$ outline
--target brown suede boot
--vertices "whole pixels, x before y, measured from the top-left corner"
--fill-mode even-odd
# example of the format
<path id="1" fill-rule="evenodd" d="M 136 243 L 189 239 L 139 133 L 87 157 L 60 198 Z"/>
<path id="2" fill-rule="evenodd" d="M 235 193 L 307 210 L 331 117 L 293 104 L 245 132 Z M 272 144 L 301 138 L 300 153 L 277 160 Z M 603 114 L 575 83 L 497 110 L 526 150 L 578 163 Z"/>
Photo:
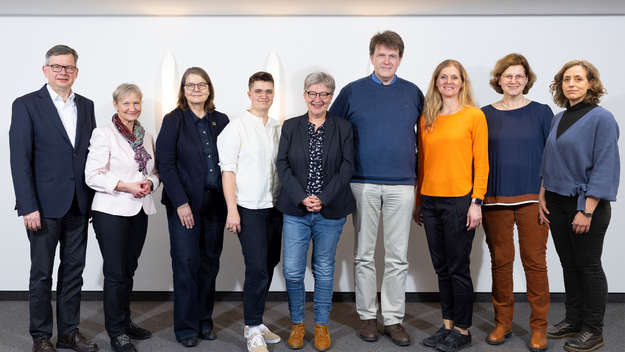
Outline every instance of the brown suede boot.
<path id="1" fill-rule="evenodd" d="M 511 336 L 511 332 L 510 328 L 507 328 L 500 325 L 496 325 L 496 326 L 486 338 L 486 342 L 491 345 L 499 345 L 504 343 L 506 339 L 510 337 Z"/>
<path id="2" fill-rule="evenodd" d="M 305 323 L 300 323 L 298 324 L 291 324 L 291 331 L 288 339 L 287 344 L 290 349 L 299 349 L 303 348 L 304 344 L 305 328 Z"/>
<path id="3" fill-rule="evenodd" d="M 505 207 L 493 207 L 483 210 L 483 223 L 486 236 L 486 241 L 490 250 L 491 260 L 492 282 L 492 301 L 494 310 L 495 328 L 486 338 L 486 342 L 492 345 L 498 345 L 505 342 L 505 338 L 509 337 L 513 318 L 514 301 L 513 290 L 513 262 L 515 254 L 514 245 L 514 211 Z"/>
<path id="4" fill-rule="evenodd" d="M 314 329 L 314 348 L 318 351 L 327 351 L 331 346 L 331 342 L 330 335 L 328 329 L 328 325 L 323 325 L 315 324 Z"/>
<path id="5" fill-rule="evenodd" d="M 529 348 L 531 352 L 543 352 L 547 350 L 547 339 L 545 331 L 532 331 L 529 344 Z"/>

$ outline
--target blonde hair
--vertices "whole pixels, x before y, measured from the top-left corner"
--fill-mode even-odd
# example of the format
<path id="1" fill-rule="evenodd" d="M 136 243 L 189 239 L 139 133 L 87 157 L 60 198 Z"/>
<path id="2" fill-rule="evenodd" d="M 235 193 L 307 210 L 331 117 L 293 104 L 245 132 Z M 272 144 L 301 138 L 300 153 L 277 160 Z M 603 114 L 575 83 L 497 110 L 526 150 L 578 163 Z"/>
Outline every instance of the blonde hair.
<path id="1" fill-rule="evenodd" d="M 472 94 L 471 84 L 467 72 L 458 60 L 448 59 L 440 63 L 433 72 L 432 77 L 425 99 L 425 106 L 423 112 L 423 116 L 425 124 L 425 128 L 429 130 L 436 120 L 443 107 L 443 102 L 441 94 L 436 86 L 436 82 L 441 71 L 445 68 L 450 67 L 454 67 L 459 71 L 462 81 L 462 85 L 458 94 L 458 99 L 460 106 L 475 106 L 475 103 Z"/>

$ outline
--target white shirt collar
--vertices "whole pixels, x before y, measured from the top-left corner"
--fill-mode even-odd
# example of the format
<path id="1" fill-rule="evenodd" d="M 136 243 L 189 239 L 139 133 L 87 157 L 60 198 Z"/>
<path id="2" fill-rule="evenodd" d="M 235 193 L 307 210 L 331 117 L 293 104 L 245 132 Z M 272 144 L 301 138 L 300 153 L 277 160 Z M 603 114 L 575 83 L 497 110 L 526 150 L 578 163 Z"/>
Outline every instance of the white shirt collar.
<path id="1" fill-rule="evenodd" d="M 281 124 L 270 116 L 269 116 L 267 120 L 267 124 L 263 126 L 262 120 L 263 119 L 259 117 L 254 115 L 250 112 L 247 110 L 245 110 L 245 116 L 246 116 L 255 123 L 256 123 L 263 127 L 273 127 L 278 126 Z"/>
<path id="2" fill-rule="evenodd" d="M 72 103 L 74 102 L 75 96 L 74 92 L 72 91 L 68 98 L 67 102 L 63 102 L 63 99 L 47 84 L 46 83 L 46 87 L 48 91 L 53 102 Z"/>

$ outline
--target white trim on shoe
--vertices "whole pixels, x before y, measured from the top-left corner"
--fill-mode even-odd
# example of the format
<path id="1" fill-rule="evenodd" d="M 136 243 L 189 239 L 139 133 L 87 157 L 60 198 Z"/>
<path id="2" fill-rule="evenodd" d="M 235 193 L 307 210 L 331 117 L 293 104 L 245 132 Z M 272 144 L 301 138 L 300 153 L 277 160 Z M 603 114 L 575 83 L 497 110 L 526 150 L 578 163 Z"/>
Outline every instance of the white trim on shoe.
<path id="1" fill-rule="evenodd" d="M 258 326 L 264 339 L 266 343 L 275 344 L 280 342 L 281 340 L 280 336 L 271 331 L 268 327 L 263 324 L 261 324 Z"/>
<path id="2" fill-rule="evenodd" d="M 247 348 L 249 352 L 268 352 L 267 346 L 261 332 L 259 326 L 255 326 L 250 328 L 246 325 L 244 335 L 247 340 Z"/>

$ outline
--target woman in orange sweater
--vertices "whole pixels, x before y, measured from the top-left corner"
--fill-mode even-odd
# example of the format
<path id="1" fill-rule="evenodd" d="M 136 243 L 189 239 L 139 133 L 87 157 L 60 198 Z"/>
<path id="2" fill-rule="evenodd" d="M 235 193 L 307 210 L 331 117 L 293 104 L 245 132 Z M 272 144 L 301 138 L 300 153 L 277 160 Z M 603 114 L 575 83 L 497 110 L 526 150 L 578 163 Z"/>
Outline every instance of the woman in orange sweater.
<path id="1" fill-rule="evenodd" d="M 420 120 L 418 141 L 419 167 L 417 202 L 415 209 L 415 222 L 424 225 L 433 266 L 438 276 L 443 325 L 435 334 L 423 340 L 424 345 L 446 352 L 452 352 L 471 344 L 471 335 L 468 329 L 472 323 L 473 286 L 470 274 L 470 253 L 476 228 L 482 224 L 481 204 L 486 191 L 489 168 L 488 161 L 488 131 L 485 117 L 482 111 L 474 105 L 469 78 L 463 66 L 456 60 L 444 60 L 434 71 L 425 100 L 424 113 Z"/>

